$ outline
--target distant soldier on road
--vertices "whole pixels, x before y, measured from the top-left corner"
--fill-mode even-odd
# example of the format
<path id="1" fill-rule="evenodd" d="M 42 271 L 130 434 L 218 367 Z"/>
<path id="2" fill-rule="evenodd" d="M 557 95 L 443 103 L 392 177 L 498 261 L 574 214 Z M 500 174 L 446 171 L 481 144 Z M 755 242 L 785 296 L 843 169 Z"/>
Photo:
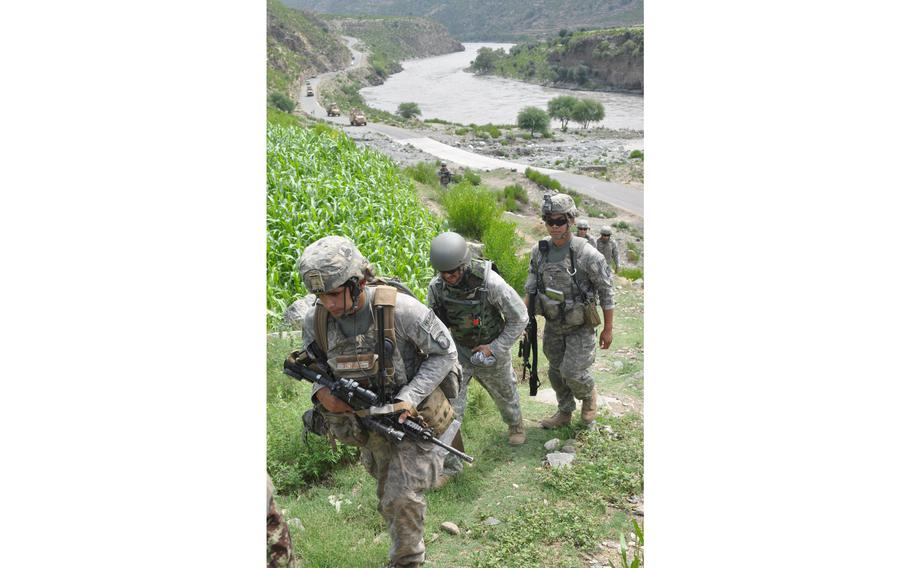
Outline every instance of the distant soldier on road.
<path id="1" fill-rule="evenodd" d="M 444 187 L 442 188 L 447 188 L 447 186 L 451 181 L 451 173 L 448 169 L 446 163 L 441 163 L 440 168 L 437 174 L 439 178 L 440 184 Z"/>
<path id="2" fill-rule="evenodd" d="M 545 429 L 556 428 L 570 423 L 576 405 L 575 398 L 582 400 L 581 419 L 588 425 L 596 418 L 597 396 L 594 380 L 589 370 L 595 359 L 596 328 L 601 324 L 595 301 L 599 299 L 605 325 L 599 337 L 600 349 L 608 349 L 613 339 L 613 311 L 614 305 L 611 279 L 605 258 L 581 238 L 574 238 L 570 229 L 578 212 L 570 195 L 554 193 L 543 196 L 542 215 L 550 238 L 540 242 L 532 248 L 528 277 L 525 286 L 525 305 L 534 297 L 536 302 L 536 313 L 543 315 L 546 321 L 543 338 L 543 348 L 549 364 L 548 377 L 557 397 L 559 411 L 539 424 Z"/>
<path id="3" fill-rule="evenodd" d="M 593 246 L 596 248 L 596 239 L 592 236 L 589 233 L 590 226 L 588 221 L 585 219 L 579 219 L 577 223 L 577 236 L 586 240 Z"/>
<path id="4" fill-rule="evenodd" d="M 608 265 L 612 265 L 614 273 L 618 273 L 620 267 L 619 262 L 618 249 L 616 243 L 611 237 L 612 231 L 609 226 L 603 226 L 600 230 L 601 235 L 596 244 L 596 248 L 604 256 L 608 263 Z"/>

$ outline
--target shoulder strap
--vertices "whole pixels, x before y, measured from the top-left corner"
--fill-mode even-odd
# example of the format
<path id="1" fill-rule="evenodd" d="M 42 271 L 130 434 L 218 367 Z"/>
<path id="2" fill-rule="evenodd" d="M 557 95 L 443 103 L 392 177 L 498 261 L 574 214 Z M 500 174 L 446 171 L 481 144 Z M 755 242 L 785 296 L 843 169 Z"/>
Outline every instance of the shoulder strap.
<path id="1" fill-rule="evenodd" d="M 315 338 L 316 341 L 323 353 L 328 353 L 327 324 L 328 316 L 327 309 L 320 302 L 316 302 L 316 311 L 314 316 Z"/>
<path id="2" fill-rule="evenodd" d="M 384 329 L 384 336 L 391 341 L 393 347 L 397 347 L 394 322 L 395 322 L 394 314 L 397 297 L 397 288 L 393 286 L 379 285 L 374 287 L 375 292 L 373 298 L 374 321 L 376 318 L 377 306 L 383 306 L 383 321 L 379 323 L 377 319 L 377 325 L 382 325 Z M 386 365 L 386 369 L 394 370 L 394 364 L 392 358 L 387 358 Z"/>

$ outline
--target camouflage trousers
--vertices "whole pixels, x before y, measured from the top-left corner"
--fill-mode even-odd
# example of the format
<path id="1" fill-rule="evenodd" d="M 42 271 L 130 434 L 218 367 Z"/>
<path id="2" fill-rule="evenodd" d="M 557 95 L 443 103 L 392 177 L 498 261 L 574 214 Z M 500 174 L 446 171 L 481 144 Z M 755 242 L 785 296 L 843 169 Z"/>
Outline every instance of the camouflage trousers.
<path id="1" fill-rule="evenodd" d="M 595 383 L 589 370 L 595 359 L 596 337 L 596 329 L 590 326 L 584 325 L 565 328 L 558 323 L 546 321 L 543 337 L 543 351 L 549 362 L 548 378 L 556 394 L 559 412 L 572 413 L 576 407 L 575 399 L 583 400 L 590 397 Z"/>
<path id="2" fill-rule="evenodd" d="M 433 486 L 441 473 L 443 457 L 432 444 L 406 439 L 394 444 L 378 434 L 371 433 L 361 451 L 361 462 L 377 483 L 378 509 L 385 521 L 391 542 L 389 557 L 393 565 L 423 564 L 425 558 L 424 523 L 427 505 L 424 492 Z"/>
<path id="3" fill-rule="evenodd" d="M 274 489 L 270 476 L 267 485 L 268 501 L 267 524 L 267 568 L 296 568 L 298 564 L 293 554 L 291 540 L 288 527 L 273 497 Z"/>
<path id="4" fill-rule="evenodd" d="M 471 350 L 458 344 L 459 363 L 463 366 L 463 381 L 457 397 L 453 403 L 456 419 L 462 420 L 467 402 L 468 389 L 471 378 L 476 377 L 481 386 L 487 391 L 493 400 L 499 412 L 504 423 L 510 426 L 520 424 L 522 419 L 516 376 L 513 367 L 510 354 L 497 358 L 496 364 L 490 367 L 476 366 L 470 362 Z M 463 461 L 452 455 L 447 455 L 444 460 L 444 474 L 450 476 L 459 473 L 463 468 Z"/>

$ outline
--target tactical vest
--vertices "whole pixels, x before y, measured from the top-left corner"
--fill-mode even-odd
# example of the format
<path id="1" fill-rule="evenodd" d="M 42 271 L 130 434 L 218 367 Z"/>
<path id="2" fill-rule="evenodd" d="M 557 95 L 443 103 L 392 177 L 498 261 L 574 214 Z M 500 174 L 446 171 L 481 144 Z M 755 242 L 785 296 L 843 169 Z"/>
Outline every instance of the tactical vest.
<path id="1" fill-rule="evenodd" d="M 317 301 L 314 317 L 315 342 L 326 355 L 333 373 L 336 377 L 356 380 L 364 387 L 374 392 L 385 394 L 387 400 L 391 400 L 401 387 L 408 383 L 403 360 L 397 348 L 395 328 L 395 307 L 398 290 L 413 296 L 408 288 L 396 280 L 377 279 L 367 284 L 375 290 L 372 301 L 373 317 L 374 324 L 363 334 L 343 339 L 329 347 L 328 342 L 328 310 Z M 424 422 L 440 435 L 454 419 L 454 412 L 448 399 L 456 397 L 460 374 L 460 367 L 456 366 L 438 387 L 423 401 L 416 408 Z M 378 325 L 382 326 L 386 340 L 385 367 L 385 380 L 381 382 L 379 377 L 378 336 Z M 381 306 L 382 318 L 378 317 Z M 359 411 L 358 416 L 368 413 Z"/>
<path id="2" fill-rule="evenodd" d="M 576 326 L 585 323 L 585 306 L 594 302 L 596 297 L 585 280 L 578 278 L 578 260 L 587 244 L 586 238 L 573 237 L 569 244 L 570 251 L 561 262 L 555 263 L 547 262 L 548 252 L 542 252 L 538 245 L 537 280 L 537 311 L 548 320 L 556 320 L 567 326 Z M 561 292 L 565 295 L 562 302 L 549 297 L 545 292 L 547 288 Z"/>
<path id="3" fill-rule="evenodd" d="M 450 330 L 455 341 L 459 344 L 470 348 L 490 343 L 500 335 L 505 325 L 501 312 L 488 301 L 487 277 L 492 267 L 491 261 L 480 259 L 472 259 L 466 268 L 461 282 L 455 287 L 447 285 L 440 277 L 436 285 L 436 297 L 438 302 L 434 309 L 438 317 Z"/>

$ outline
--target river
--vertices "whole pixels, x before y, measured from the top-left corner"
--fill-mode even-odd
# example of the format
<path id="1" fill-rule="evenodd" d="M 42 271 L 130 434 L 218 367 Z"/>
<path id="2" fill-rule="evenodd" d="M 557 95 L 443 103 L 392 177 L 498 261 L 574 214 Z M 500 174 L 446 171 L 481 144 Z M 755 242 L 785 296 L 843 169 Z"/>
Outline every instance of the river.
<path id="1" fill-rule="evenodd" d="M 620 129 L 643 130 L 643 96 L 629 93 L 566 90 L 546 87 L 499 77 L 477 75 L 464 72 L 481 47 L 509 49 L 513 44 L 503 43 L 465 43 L 465 51 L 445 55 L 402 62 L 403 71 L 392 75 L 382 85 L 361 89 L 361 94 L 369 106 L 395 113 L 401 102 L 416 102 L 422 111 L 421 119 L 436 118 L 464 124 L 515 124 L 518 111 L 528 105 L 546 109 L 548 99 L 563 95 L 596 99 L 605 105 L 605 120 L 591 125 Z"/>

